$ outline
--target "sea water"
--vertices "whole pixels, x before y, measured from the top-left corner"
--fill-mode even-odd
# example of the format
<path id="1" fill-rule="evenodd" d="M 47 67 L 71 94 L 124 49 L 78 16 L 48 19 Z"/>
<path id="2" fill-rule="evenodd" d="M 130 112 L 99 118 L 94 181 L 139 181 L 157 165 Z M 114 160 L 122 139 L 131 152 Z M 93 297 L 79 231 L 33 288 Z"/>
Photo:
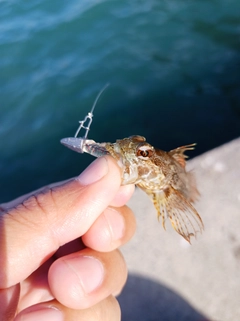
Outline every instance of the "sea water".
<path id="1" fill-rule="evenodd" d="M 109 1 L 93 0 L 50 1 L 30 0 L 7 1 L 1 0 L 0 6 L 0 201 L 6 201 L 46 184 L 78 175 L 93 158 L 75 153 L 59 144 L 60 138 L 73 136 L 78 126 L 78 121 L 85 117 L 98 93 L 106 83 L 111 83 L 97 104 L 89 137 L 99 142 L 111 141 L 135 134 L 142 135 L 156 147 L 167 150 L 194 142 L 198 143 L 194 156 L 239 136 L 240 130 L 240 0 L 234 0 L 143 0 L 113 0 Z"/>

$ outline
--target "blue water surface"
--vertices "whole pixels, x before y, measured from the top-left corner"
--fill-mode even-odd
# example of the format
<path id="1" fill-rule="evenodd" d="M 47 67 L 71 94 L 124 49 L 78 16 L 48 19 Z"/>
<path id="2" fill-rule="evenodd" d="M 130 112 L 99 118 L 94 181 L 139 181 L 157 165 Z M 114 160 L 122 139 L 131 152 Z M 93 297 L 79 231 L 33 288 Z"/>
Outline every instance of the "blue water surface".
<path id="1" fill-rule="evenodd" d="M 76 175 L 93 159 L 89 156 L 77 154 L 63 147 L 59 142 L 61 138 L 74 135 L 80 119 L 89 111 L 97 94 L 107 82 L 111 84 L 98 103 L 89 137 L 97 141 L 111 141 L 135 134 L 144 135 L 154 146 L 167 150 L 189 143 L 198 142 L 197 148 L 193 156 L 215 147 L 239 136 L 240 128 L 240 0 L 168 0 L 164 1 L 154 0 L 142 1 L 138 0 L 104 1 L 97 0 L 49 1 L 43 0 L 19 1 L 0 1 L 0 185 L 0 201 L 6 201 L 46 184 Z"/>

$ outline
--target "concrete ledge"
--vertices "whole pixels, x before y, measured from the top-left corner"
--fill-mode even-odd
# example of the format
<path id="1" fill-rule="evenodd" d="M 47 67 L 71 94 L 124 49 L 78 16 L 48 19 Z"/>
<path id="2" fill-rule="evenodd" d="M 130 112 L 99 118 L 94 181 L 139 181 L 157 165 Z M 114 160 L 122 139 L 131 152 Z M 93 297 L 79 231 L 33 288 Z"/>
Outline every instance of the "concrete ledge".
<path id="1" fill-rule="evenodd" d="M 135 212 L 138 226 L 136 234 L 132 241 L 122 249 L 130 271 L 130 277 L 125 289 L 120 297 L 123 313 L 123 321 L 181 321 L 197 321 L 210 319 L 215 321 L 240 321 L 240 315 L 240 176 L 240 138 L 208 152 L 193 159 L 188 162 L 188 168 L 195 171 L 201 197 L 196 206 L 204 222 L 205 228 L 204 232 L 190 245 L 173 230 L 169 223 L 165 232 L 156 218 L 156 212 L 150 200 L 141 190 L 137 189 L 129 205 Z"/>

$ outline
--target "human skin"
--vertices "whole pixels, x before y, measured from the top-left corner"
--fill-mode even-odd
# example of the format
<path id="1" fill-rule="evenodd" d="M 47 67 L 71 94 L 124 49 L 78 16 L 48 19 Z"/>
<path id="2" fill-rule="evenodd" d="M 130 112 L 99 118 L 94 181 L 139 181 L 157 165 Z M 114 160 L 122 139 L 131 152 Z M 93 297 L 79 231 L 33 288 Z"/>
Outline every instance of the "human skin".
<path id="1" fill-rule="evenodd" d="M 135 220 L 132 212 L 125 204 L 131 196 L 134 190 L 134 185 L 121 186 L 121 171 L 112 157 L 106 156 L 96 160 L 77 178 L 39 190 L 26 196 L 21 197 L 14 201 L 0 205 L 1 212 L 0 221 L 0 320 L 5 321 L 56 320 L 120 321 L 120 310 L 115 295 L 120 292 L 127 278 L 127 269 L 123 257 L 117 248 L 126 243 L 133 236 L 135 229 Z"/>

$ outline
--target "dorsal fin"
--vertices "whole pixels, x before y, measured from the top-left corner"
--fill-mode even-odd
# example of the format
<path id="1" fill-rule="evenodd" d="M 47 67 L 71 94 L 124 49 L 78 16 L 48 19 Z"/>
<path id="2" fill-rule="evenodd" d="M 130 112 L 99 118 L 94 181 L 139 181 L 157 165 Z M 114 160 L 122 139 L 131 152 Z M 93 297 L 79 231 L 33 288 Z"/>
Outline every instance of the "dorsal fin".
<path id="1" fill-rule="evenodd" d="M 179 147 L 168 152 L 168 154 L 174 158 L 184 169 L 186 165 L 186 159 L 189 157 L 183 153 L 188 150 L 193 150 L 195 147 L 196 143 L 192 143 L 194 144 L 191 144 Z"/>

